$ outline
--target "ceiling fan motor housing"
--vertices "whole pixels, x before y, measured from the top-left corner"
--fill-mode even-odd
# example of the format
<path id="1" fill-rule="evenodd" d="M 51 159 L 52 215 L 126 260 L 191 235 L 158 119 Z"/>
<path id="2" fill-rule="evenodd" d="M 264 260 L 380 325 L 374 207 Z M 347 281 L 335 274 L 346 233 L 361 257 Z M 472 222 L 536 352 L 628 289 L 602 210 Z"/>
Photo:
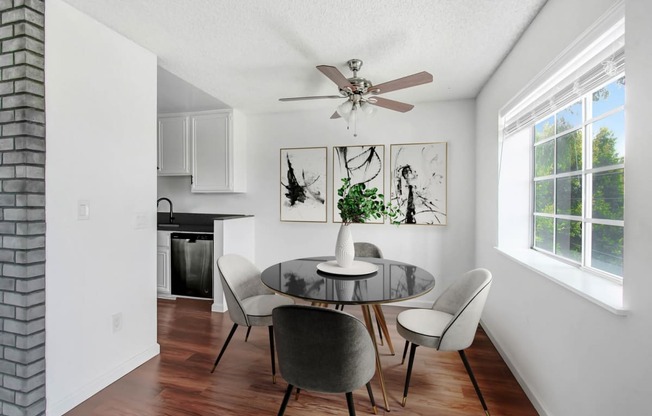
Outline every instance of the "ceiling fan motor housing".
<path id="1" fill-rule="evenodd" d="M 352 59 L 347 62 L 349 68 L 353 73 L 353 77 L 347 79 L 351 85 L 351 89 L 348 88 L 340 89 L 340 93 L 346 96 L 350 96 L 353 94 L 360 94 L 358 95 L 366 94 L 368 90 L 372 85 L 371 81 L 357 76 L 357 72 L 362 68 L 363 61 L 359 59 Z"/>
<path id="2" fill-rule="evenodd" d="M 340 89 L 340 93 L 346 96 L 353 94 L 365 94 L 372 85 L 371 81 L 364 78 L 357 77 L 347 78 L 352 87 L 351 89 L 347 88 L 343 89 Z"/>

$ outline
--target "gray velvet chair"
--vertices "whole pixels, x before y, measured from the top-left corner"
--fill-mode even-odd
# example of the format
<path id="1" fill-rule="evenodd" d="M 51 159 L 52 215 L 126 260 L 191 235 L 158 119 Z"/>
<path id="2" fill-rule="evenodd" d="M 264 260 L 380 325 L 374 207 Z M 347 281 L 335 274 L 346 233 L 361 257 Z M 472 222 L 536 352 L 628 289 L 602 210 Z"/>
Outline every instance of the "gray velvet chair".
<path id="1" fill-rule="evenodd" d="M 379 258 L 383 258 L 383 254 L 379 247 L 371 243 L 365 242 L 354 242 L 355 257 L 364 257 Z"/>
<path id="2" fill-rule="evenodd" d="M 492 281 L 492 274 L 487 269 L 476 269 L 468 272 L 454 281 L 434 303 L 431 309 L 413 309 L 401 312 L 397 317 L 397 329 L 399 334 L 406 339 L 403 355 L 404 362 L 409 343 L 411 343 L 409 362 L 406 377 L 402 407 L 406 404 L 408 391 L 415 353 L 417 346 L 423 346 L 442 351 L 458 351 L 486 414 L 489 415 L 489 411 L 465 354 L 464 350 L 472 344 Z"/>
<path id="3" fill-rule="evenodd" d="M 331 309 L 308 306 L 292 305 L 278 307 L 273 312 L 273 323 L 276 335 L 275 339 L 281 375 L 289 383 L 278 414 L 283 415 L 293 388 L 326 393 L 345 393 L 350 416 L 355 414 L 352 391 L 365 384 L 375 413 L 377 412 L 369 381 L 374 376 L 376 359 L 374 346 L 368 331 L 362 322 L 350 314 Z"/>
<path id="4" fill-rule="evenodd" d="M 234 324 L 212 368 L 211 373 L 215 370 L 239 324 L 250 328 L 254 326 L 267 326 L 269 333 L 273 382 L 275 382 L 275 369 L 274 336 L 272 317 L 272 311 L 278 306 L 294 304 L 293 300 L 283 296 L 276 295 L 261 282 L 259 270 L 248 260 L 240 255 L 228 254 L 218 258 L 217 263 L 230 317 Z"/>

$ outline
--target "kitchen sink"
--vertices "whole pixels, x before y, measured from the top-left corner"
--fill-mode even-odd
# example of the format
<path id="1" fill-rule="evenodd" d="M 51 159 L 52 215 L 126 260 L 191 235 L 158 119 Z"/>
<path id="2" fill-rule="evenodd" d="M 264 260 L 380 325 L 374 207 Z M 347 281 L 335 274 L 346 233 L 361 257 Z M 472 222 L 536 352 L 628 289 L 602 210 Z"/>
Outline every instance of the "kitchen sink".
<path id="1" fill-rule="evenodd" d="M 163 228 L 177 228 L 181 225 L 180 224 L 170 223 L 160 223 L 159 222 L 158 227 Z"/>

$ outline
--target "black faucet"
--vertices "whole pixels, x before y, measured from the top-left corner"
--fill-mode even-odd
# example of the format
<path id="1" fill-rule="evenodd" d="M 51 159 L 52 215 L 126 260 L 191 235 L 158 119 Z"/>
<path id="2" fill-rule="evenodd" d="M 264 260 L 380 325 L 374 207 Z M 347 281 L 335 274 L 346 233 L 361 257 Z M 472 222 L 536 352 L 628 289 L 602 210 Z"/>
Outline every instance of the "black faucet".
<path id="1" fill-rule="evenodd" d="M 164 197 L 157 199 L 157 208 L 159 204 L 162 200 L 168 201 L 170 210 L 169 215 L 169 223 L 172 224 L 174 219 L 173 212 L 173 205 L 170 199 L 165 197 Z"/>

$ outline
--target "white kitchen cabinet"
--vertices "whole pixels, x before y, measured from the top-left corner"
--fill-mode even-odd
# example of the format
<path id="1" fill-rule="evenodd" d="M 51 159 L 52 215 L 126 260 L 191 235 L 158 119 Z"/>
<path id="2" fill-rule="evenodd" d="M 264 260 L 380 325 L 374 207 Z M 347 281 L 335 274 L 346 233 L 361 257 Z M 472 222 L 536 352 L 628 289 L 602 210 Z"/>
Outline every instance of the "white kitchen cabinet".
<path id="1" fill-rule="evenodd" d="M 191 192 L 199 193 L 244 192 L 246 188 L 246 135 L 243 115 L 234 110 L 226 110 L 190 114 L 192 161 L 192 171 Z"/>
<path id="2" fill-rule="evenodd" d="M 174 176 L 191 175 L 191 170 L 189 128 L 189 117 L 186 115 L 160 115 L 158 118 L 158 139 L 157 143 L 158 151 L 158 176 Z"/>
<path id="3" fill-rule="evenodd" d="M 171 277 L 170 246 L 170 232 L 158 231 L 157 234 L 157 293 L 159 297 L 171 297 L 171 282 L 170 275 Z"/>

